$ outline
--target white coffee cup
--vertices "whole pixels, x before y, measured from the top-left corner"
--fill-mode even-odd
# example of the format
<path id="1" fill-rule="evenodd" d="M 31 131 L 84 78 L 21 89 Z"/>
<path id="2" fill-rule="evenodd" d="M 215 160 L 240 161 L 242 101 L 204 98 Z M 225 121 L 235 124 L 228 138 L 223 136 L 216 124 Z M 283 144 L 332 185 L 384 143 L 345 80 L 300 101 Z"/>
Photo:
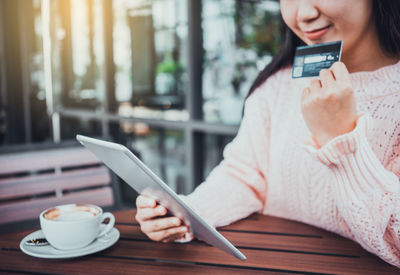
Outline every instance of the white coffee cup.
<path id="1" fill-rule="evenodd" d="M 81 248 L 87 246 L 97 238 L 102 236 L 111 231 L 115 223 L 115 218 L 110 212 L 103 213 L 103 210 L 99 206 L 88 204 L 67 204 L 50 208 L 43 211 L 40 215 L 40 224 L 44 235 L 48 242 L 54 247 L 61 250 L 68 250 Z M 108 223 L 103 230 L 100 231 L 102 222 L 108 218 L 110 219 Z"/>

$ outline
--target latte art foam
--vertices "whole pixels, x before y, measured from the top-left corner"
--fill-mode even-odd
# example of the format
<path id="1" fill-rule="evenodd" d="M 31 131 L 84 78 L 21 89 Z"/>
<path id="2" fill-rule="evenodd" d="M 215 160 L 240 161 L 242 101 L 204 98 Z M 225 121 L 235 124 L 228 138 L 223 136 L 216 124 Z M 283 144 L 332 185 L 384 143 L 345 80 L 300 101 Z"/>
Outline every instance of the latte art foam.
<path id="1" fill-rule="evenodd" d="M 82 220 L 90 218 L 94 216 L 92 213 L 84 211 L 77 211 L 75 212 L 70 212 L 64 213 L 60 215 L 56 218 L 53 220 L 60 221 L 73 221 Z"/>
<path id="2" fill-rule="evenodd" d="M 85 205 L 68 205 L 68 206 L 53 208 L 49 210 L 43 215 L 46 219 L 50 220 L 59 221 L 71 221 L 82 220 L 90 218 L 95 216 L 99 214 L 101 212 L 96 208 Z"/>

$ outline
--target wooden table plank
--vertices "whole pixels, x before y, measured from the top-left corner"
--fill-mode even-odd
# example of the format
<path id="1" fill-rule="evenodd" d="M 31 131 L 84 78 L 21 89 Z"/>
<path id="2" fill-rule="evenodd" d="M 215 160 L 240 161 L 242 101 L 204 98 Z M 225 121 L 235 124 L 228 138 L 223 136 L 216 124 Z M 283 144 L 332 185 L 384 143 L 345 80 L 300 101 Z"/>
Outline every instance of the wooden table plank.
<path id="1" fill-rule="evenodd" d="M 383 270 L 398 273 L 398 269 L 386 263 L 374 255 L 367 252 L 356 243 L 329 232 L 304 224 L 293 221 L 285 220 L 269 216 L 253 215 L 246 219 L 238 222 L 234 224 L 220 229 L 220 232 L 249 257 L 249 253 L 243 247 L 253 248 L 257 248 L 257 250 L 267 254 L 275 250 L 278 253 L 297 254 L 304 262 L 305 271 L 315 272 L 309 265 L 313 266 L 317 262 L 324 261 L 323 257 L 330 259 L 330 265 L 335 265 L 339 268 L 327 269 L 330 272 L 345 272 L 342 268 L 355 271 L 354 268 L 362 263 L 364 268 L 362 272 L 366 273 L 371 271 L 376 272 Z M 134 224 L 135 210 L 128 210 L 130 211 L 121 212 L 117 218 L 118 222 L 122 221 L 128 224 Z M 121 227 L 122 237 L 129 239 L 129 236 L 134 238 L 143 237 L 141 233 L 137 232 L 136 236 L 132 236 L 133 232 L 130 233 Z"/>
<path id="2" fill-rule="evenodd" d="M 312 272 L 318 273 L 318 272 L 334 274 L 377 274 L 380 272 L 386 272 L 394 274 L 398 274 L 398 269 L 387 264 L 377 259 L 374 261 L 361 261 L 357 258 L 336 257 L 321 255 L 314 255 L 298 253 L 274 251 L 261 251 L 246 249 L 241 249 L 248 259 L 244 262 L 236 259 L 222 251 L 216 248 L 191 244 L 164 244 L 149 242 L 132 241 L 120 240 L 113 248 L 104 252 L 105 255 L 120 256 L 125 256 L 130 255 L 136 257 L 181 262 L 179 261 L 198 263 L 204 263 L 213 264 L 217 266 L 225 266 L 246 268 L 246 270 L 259 269 L 283 271 Z"/>
<path id="3" fill-rule="evenodd" d="M 156 259 L 164 262 L 158 262 L 157 268 L 150 269 L 146 266 L 133 269 L 136 271 L 142 268 L 155 274 L 169 274 L 163 271 L 168 268 L 173 268 L 163 263 L 174 263 L 177 267 L 171 274 L 176 274 L 179 270 L 186 271 L 197 274 L 209 274 L 213 272 L 217 274 L 243 274 L 244 270 L 246 274 L 276 274 L 281 274 L 282 270 L 278 270 L 274 271 L 274 269 L 253 267 L 245 268 L 235 265 L 227 265 L 216 263 L 189 261 L 180 259 L 176 260 L 147 257 L 143 257 L 128 250 L 121 254 L 115 253 L 107 254 L 107 251 L 113 251 L 118 244 L 119 242 L 124 241 L 125 237 L 121 233 L 121 238 L 117 244 L 105 251 L 100 252 L 90 256 L 82 257 L 77 259 L 57 260 L 41 259 L 28 256 L 19 251 L 19 243 L 22 238 L 35 230 L 4 234 L 0 237 L 0 270 L 19 271 L 43 271 L 45 265 L 45 272 L 64 274 L 63 269 L 68 270 L 67 274 L 73 274 L 78 272 L 86 275 L 86 269 L 81 270 L 79 259 L 88 259 L 90 265 L 96 264 L 96 269 L 100 268 L 96 261 L 94 264 L 91 259 L 95 257 L 125 260 L 135 262 L 130 264 L 135 264 L 142 265 L 142 260 L 147 266 L 149 261 L 152 262 Z M 130 237 L 135 236 L 140 237 L 135 241 L 127 241 L 140 249 L 141 242 L 147 242 L 152 245 L 155 245 L 155 249 L 150 249 L 156 251 L 158 245 L 164 245 L 164 249 L 166 244 L 157 243 L 150 241 L 144 234 L 140 232 L 137 226 L 125 226 L 116 226 L 121 232 L 128 231 Z M 195 241 L 188 244 L 195 253 L 196 247 L 201 246 L 205 248 L 212 248 L 199 241 Z M 20 262 L 24 262 L 28 269 L 21 269 Z M 88 274 L 93 273 L 93 269 L 89 269 Z M 103 269 L 106 274 L 110 273 L 107 269 Z M 70 268 L 70 265 L 74 266 L 75 262 L 76 268 Z M 64 268 L 59 268 L 58 264 L 64 266 Z M 110 270 L 118 270 L 118 265 L 116 268 Z M 1 253 L 6 253 L 4 258 Z M 223 253 L 228 257 L 232 256 Z M 14 259 L 17 255 L 19 259 Z"/>
<path id="4" fill-rule="evenodd" d="M 285 249 L 294 248 L 302 250 L 324 253 L 348 254 L 353 255 L 372 255 L 366 251 L 357 243 L 330 232 L 316 228 L 306 224 L 274 217 L 255 214 L 246 219 L 237 222 L 233 224 L 218 229 L 218 231 L 235 245 L 242 246 L 249 246 L 266 245 L 279 246 L 279 249 Z M 134 219 L 137 210 L 127 210 L 116 213 L 116 221 L 121 225 L 125 224 L 127 225 L 140 226 Z M 249 233 L 254 239 L 248 239 L 243 237 L 243 233 Z"/>
<path id="5" fill-rule="evenodd" d="M 256 219 L 250 218 L 233 225 L 224 228 L 220 231 L 249 258 L 243 262 L 224 252 L 198 241 L 185 244 L 165 244 L 153 242 L 147 239 L 133 219 L 135 211 L 130 210 L 116 213 L 117 227 L 121 233 L 121 238 L 113 247 L 90 256 L 66 260 L 55 260 L 39 259 L 28 256 L 18 250 L 19 242 L 29 231 L 4 234 L 0 236 L 0 271 L 24 271 L 58 273 L 63 274 L 68 271 L 72 273 L 85 273 L 85 266 L 89 266 L 86 272 L 94 272 L 93 266 L 96 273 L 110 273 L 109 270 L 119 273 L 126 272 L 122 267 L 126 266 L 126 271 L 139 270 L 148 273 L 156 273 L 169 274 L 170 270 L 174 274 L 179 272 L 201 274 L 209 274 L 213 272 L 217 274 L 254 274 L 262 272 L 348 274 L 399 274 L 399 270 L 363 250 L 358 244 L 331 233 L 307 225 L 261 215 Z M 300 234 L 292 234 L 293 228 L 300 227 Z M 26 269 L 19 269 L 21 262 L 26 263 Z M 261 225 L 266 226 L 269 233 L 265 234 Z M 106 265 L 97 264 L 103 261 L 110 264 Z"/>
<path id="6" fill-rule="evenodd" d="M 349 249 L 346 247 L 334 247 L 332 242 L 329 240 L 324 242 L 324 241 L 320 239 L 296 238 L 284 236 L 278 236 L 251 234 L 245 234 L 238 232 L 223 232 L 223 235 L 235 245 L 239 248 L 248 247 L 258 249 L 297 251 L 313 253 L 328 254 L 349 257 L 372 256 L 361 248 L 359 250 Z M 138 225 L 121 225 L 117 224 L 116 226 L 121 234 L 121 239 L 135 241 L 135 240 L 152 242 L 139 229 Z M 18 248 L 18 241 L 32 231 L 27 231 L 29 232 L 9 233 L 4 235 L 5 240 L 1 243 L 10 247 Z M 199 242 L 195 245 L 208 245 Z"/>
<path id="7" fill-rule="evenodd" d="M 371 256 L 371 254 L 367 252 L 358 244 L 340 237 L 336 240 L 321 238 L 296 237 L 283 235 L 275 235 L 252 233 L 244 234 L 240 232 L 229 232 L 221 231 L 222 235 L 223 235 L 236 246 L 241 247 L 247 247 L 262 248 L 286 250 L 290 250 L 331 254 L 336 254 L 350 256 Z M 137 223 L 131 223 L 130 225 L 120 224 L 117 219 L 117 224 L 116 226 L 121 233 L 121 238 L 124 238 L 134 240 L 136 239 L 145 240 L 149 239 L 140 231 Z M 11 233 L 4 235 L 5 239 L 16 241 L 29 233 L 25 232 L 23 233 Z"/>
<path id="8" fill-rule="evenodd" d="M 84 257 L 64 260 L 54 260 L 35 258 L 24 254 L 20 251 L 15 250 L 13 251 L 0 251 L 0 272 L 16 274 L 14 272 L 28 273 L 36 272 L 52 274 L 163 274 L 167 275 L 186 274 L 236 274 L 241 275 L 244 271 L 234 268 L 196 265 L 189 263 L 158 262 L 156 261 L 136 258 L 132 257 L 128 259 L 117 257 L 110 257 L 104 256 L 101 252 L 93 255 Z M 249 274 L 260 274 L 261 271 L 253 270 L 249 270 Z M 270 271 L 262 274 L 276 274 L 278 273 Z"/>
<path id="9" fill-rule="evenodd" d="M 267 216 L 259 214 L 254 214 L 244 219 L 236 222 L 232 224 L 218 229 L 221 231 L 234 231 L 238 230 L 242 231 L 263 232 L 282 235 L 283 234 L 287 235 L 311 237 L 319 238 L 323 237 L 327 237 L 335 239 L 340 239 L 341 237 L 335 234 L 303 223 L 279 218 L 271 216 Z M 130 210 L 119 211 L 116 215 L 116 220 L 120 223 L 136 223 L 135 218 L 136 212 L 135 208 Z"/>
<path id="10" fill-rule="evenodd" d="M 338 255 L 352 257 L 357 257 L 371 255 L 354 242 L 349 243 L 348 240 L 336 243 L 329 239 L 319 239 L 287 236 L 275 235 L 268 235 L 253 233 L 248 233 L 244 234 L 240 232 L 221 232 L 223 236 L 227 238 L 231 242 L 238 248 L 245 247 L 249 247 L 257 249 L 260 248 L 265 248 L 273 250 L 290 250 L 314 253 Z M 148 240 L 148 238 L 140 231 L 136 228 L 131 227 L 139 227 L 136 225 L 122 225 L 118 224 L 116 226 L 121 233 L 121 238 L 133 240 Z"/>

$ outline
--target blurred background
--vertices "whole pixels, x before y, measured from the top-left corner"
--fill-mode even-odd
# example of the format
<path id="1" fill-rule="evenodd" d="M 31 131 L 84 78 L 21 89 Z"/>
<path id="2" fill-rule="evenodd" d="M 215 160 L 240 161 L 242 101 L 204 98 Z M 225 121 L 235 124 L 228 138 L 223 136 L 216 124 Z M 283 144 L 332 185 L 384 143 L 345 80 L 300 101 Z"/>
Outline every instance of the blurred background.
<path id="1" fill-rule="evenodd" d="M 253 80 L 279 50 L 281 43 L 281 25 L 278 1 L 267 0 L 42 0 L 0 0 L 0 154 L 4 157 L 15 153 L 78 146 L 74 135 L 82 134 L 123 144 L 134 152 L 175 191 L 186 194 L 191 192 L 221 160 L 223 148 L 235 135 L 241 120 L 244 99 Z M 120 184 L 121 199 L 133 205 L 134 193 L 124 184 Z"/>

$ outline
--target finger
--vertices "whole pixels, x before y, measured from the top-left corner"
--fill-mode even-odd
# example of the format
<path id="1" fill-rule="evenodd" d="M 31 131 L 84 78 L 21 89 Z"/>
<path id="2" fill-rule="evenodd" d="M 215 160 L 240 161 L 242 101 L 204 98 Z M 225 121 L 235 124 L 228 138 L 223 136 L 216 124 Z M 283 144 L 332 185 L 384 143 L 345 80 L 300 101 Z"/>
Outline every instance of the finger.
<path id="1" fill-rule="evenodd" d="M 141 227 L 142 231 L 148 233 L 160 231 L 175 227 L 180 226 L 182 222 L 179 218 L 175 217 L 166 217 L 168 218 L 163 218 L 152 220 L 148 220 L 141 223 Z"/>
<path id="2" fill-rule="evenodd" d="M 167 212 L 166 208 L 160 205 L 154 208 L 144 208 L 138 209 L 136 216 L 137 217 L 135 217 L 138 222 L 142 222 L 155 218 L 155 217 L 164 216 Z"/>
<path id="3" fill-rule="evenodd" d="M 311 91 L 309 92 L 313 93 L 312 92 L 320 90 L 322 86 L 321 83 L 322 82 L 318 79 L 314 79 L 314 81 L 313 79 L 310 85 L 310 89 Z"/>
<path id="4" fill-rule="evenodd" d="M 303 103 L 305 99 L 308 98 L 311 91 L 310 88 L 304 88 L 303 91 L 301 99 L 302 99 L 302 101 Z"/>
<path id="5" fill-rule="evenodd" d="M 330 70 L 332 71 L 333 75 L 336 80 L 351 81 L 350 79 L 350 75 L 344 63 L 340 62 L 336 62 L 331 66 Z"/>
<path id="6" fill-rule="evenodd" d="M 174 234 L 168 237 L 163 239 L 162 242 L 166 243 L 175 241 L 176 240 L 180 239 L 185 237 L 186 232 L 180 232 L 175 234 Z"/>
<path id="7" fill-rule="evenodd" d="M 156 201 L 150 198 L 143 195 L 139 195 L 136 200 L 136 204 L 137 208 L 154 208 L 156 205 Z"/>
<path id="8" fill-rule="evenodd" d="M 328 87 L 332 86 L 335 82 L 335 79 L 333 74 L 331 70 L 325 69 L 324 69 L 320 71 L 320 80 L 323 88 L 324 87 Z"/>
<path id="9" fill-rule="evenodd" d="M 181 233 L 186 233 L 188 229 L 187 226 L 179 226 L 181 227 L 176 227 L 160 231 L 149 233 L 148 236 L 151 240 L 156 241 L 161 241 L 164 239 L 166 239 L 176 234 Z"/>

